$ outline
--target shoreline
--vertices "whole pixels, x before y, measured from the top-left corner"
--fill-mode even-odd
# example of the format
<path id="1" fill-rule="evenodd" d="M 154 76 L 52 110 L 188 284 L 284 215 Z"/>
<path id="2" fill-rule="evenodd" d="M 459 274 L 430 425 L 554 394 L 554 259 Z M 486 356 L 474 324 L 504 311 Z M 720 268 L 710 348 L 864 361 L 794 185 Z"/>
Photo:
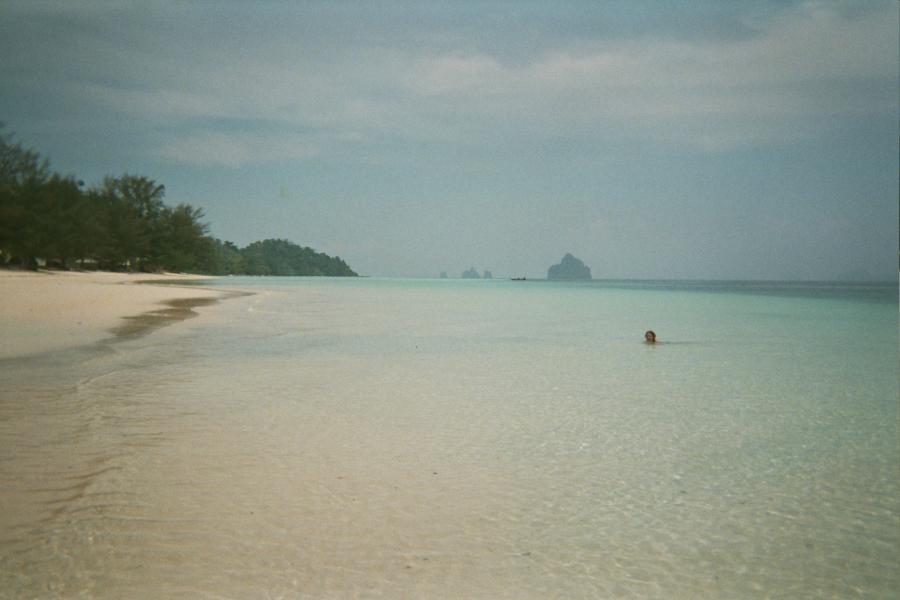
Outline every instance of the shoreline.
<path id="1" fill-rule="evenodd" d="M 192 309 L 243 293 L 188 285 L 219 278 L 210 276 L 183 274 L 120 273 L 96 271 L 30 271 L 0 270 L 0 360 L 27 356 L 92 344 L 108 338 L 131 338 L 198 314 Z"/>

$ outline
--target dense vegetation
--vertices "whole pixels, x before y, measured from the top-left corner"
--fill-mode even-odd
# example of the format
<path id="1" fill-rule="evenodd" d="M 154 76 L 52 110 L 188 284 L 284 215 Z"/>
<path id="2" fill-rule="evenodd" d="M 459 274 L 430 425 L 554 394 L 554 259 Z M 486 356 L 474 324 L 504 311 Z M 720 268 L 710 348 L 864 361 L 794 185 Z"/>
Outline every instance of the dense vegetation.
<path id="1" fill-rule="evenodd" d="M 190 272 L 216 274 L 356 276 L 344 261 L 283 240 L 264 240 L 240 249 L 232 243 L 211 237 L 201 209 L 182 203 L 172 208 L 164 203 L 165 187 L 145 177 L 133 175 L 106 178 L 97 186 L 85 189 L 83 182 L 73 177 L 51 172 L 47 159 L 15 142 L 0 129 L 0 263 L 36 268 L 40 261 L 62 268 L 85 267 L 113 270 Z"/>
<path id="2" fill-rule="evenodd" d="M 242 249 L 238 249 L 233 243 L 214 239 L 214 262 L 217 266 L 216 274 L 274 275 L 283 276 L 356 276 L 355 272 L 339 257 L 332 257 L 307 247 L 301 247 L 286 240 L 272 239 L 254 242 Z"/>

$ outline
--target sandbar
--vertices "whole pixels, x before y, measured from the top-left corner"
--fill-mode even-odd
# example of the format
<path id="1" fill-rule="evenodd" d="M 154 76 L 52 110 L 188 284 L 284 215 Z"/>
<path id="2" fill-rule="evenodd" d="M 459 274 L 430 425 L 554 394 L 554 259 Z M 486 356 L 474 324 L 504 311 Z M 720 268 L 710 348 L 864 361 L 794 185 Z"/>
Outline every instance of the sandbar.
<path id="1" fill-rule="evenodd" d="M 192 282 L 215 278 L 196 275 L 168 274 L 52 271 L 32 272 L 0 269 L 0 359 L 25 356 L 90 344 L 115 335 L 127 337 L 191 315 L 193 307 L 205 305 L 226 296 L 227 292 L 185 285 Z"/>

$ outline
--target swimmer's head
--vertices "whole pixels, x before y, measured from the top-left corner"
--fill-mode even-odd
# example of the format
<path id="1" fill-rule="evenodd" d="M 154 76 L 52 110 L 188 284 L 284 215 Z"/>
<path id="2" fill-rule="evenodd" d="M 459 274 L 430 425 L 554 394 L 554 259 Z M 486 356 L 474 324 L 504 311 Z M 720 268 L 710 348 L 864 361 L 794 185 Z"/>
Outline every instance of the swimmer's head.
<path id="1" fill-rule="evenodd" d="M 645 332 L 645 341 L 648 343 L 655 343 L 656 341 L 656 335 L 654 331 L 650 330 L 649 330 Z"/>

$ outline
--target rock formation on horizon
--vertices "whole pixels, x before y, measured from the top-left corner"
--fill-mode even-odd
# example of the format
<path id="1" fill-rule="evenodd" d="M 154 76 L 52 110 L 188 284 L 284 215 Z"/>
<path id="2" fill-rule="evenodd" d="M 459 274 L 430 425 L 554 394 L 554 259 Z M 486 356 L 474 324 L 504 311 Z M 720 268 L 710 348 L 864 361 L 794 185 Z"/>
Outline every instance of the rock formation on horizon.
<path id="1" fill-rule="evenodd" d="M 548 270 L 547 280 L 588 280 L 592 279 L 590 268 L 586 266 L 583 262 L 568 252 L 562 259 L 560 263 L 552 266 Z"/>
<path id="2" fill-rule="evenodd" d="M 473 267 L 470 268 L 462 273 L 462 279 L 480 279 L 480 276 L 477 270 Z"/>

